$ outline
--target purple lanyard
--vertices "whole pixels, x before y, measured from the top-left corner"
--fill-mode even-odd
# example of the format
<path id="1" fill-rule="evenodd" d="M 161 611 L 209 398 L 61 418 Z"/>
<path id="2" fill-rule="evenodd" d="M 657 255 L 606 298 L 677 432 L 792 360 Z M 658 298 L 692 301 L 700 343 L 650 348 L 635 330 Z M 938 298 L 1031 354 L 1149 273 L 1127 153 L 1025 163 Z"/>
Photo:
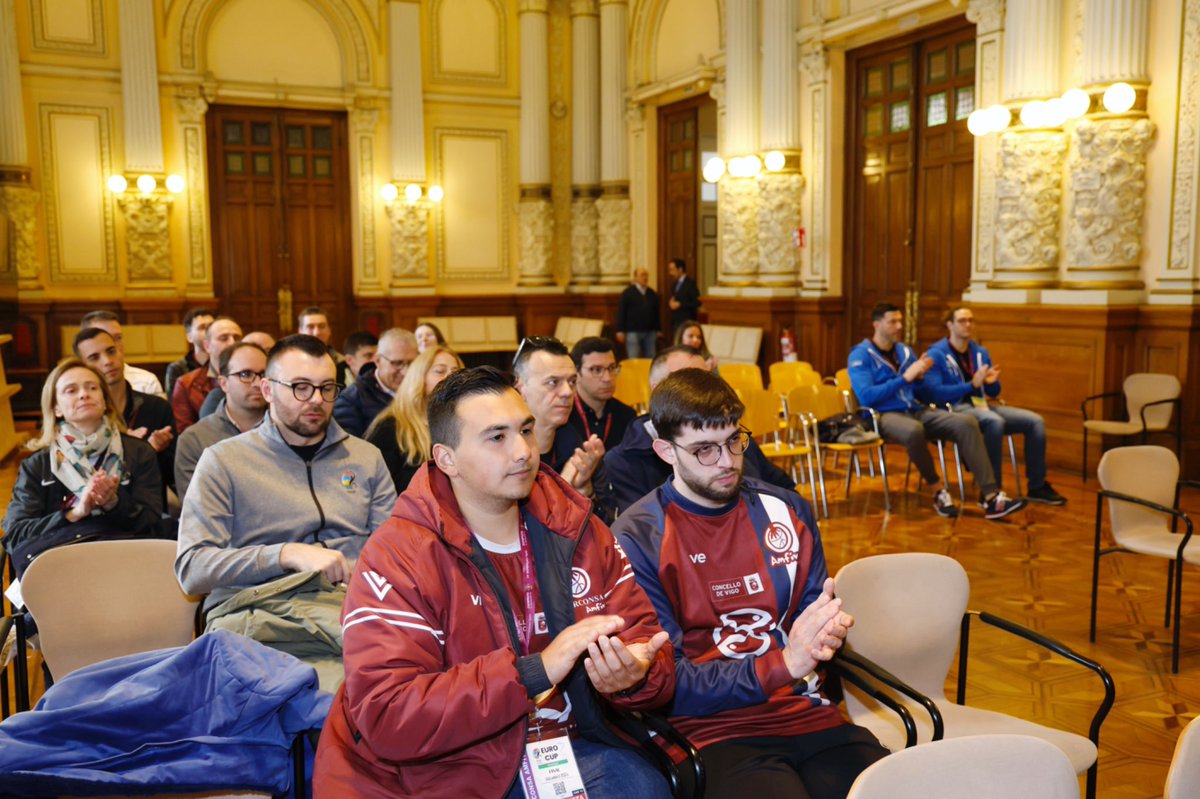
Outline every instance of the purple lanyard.
<path id="1" fill-rule="evenodd" d="M 519 520 L 519 538 L 524 600 L 525 622 L 523 634 L 520 624 L 518 624 L 518 636 L 523 650 L 522 654 L 528 655 L 530 643 L 534 631 L 536 615 L 536 609 L 534 595 L 535 585 L 534 564 L 524 519 Z"/>

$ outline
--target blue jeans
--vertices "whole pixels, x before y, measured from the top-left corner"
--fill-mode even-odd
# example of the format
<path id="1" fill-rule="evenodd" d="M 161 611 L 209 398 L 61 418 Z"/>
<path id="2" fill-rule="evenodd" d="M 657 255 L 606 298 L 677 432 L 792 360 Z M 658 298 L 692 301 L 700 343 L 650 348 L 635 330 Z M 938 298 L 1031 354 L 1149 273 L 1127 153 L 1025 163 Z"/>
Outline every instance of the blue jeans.
<path id="1" fill-rule="evenodd" d="M 671 799 L 670 789 L 665 777 L 637 753 L 630 749 L 613 747 L 581 738 L 575 738 L 571 742 L 586 788 L 589 799 L 626 799 L 631 796 L 640 799 Z M 519 775 L 517 782 L 504 799 L 526 799 Z"/>
<path id="2" fill-rule="evenodd" d="M 1044 419 L 1038 414 L 1029 410 L 1003 405 L 992 405 L 986 410 L 976 408 L 969 402 L 955 406 L 955 410 L 972 415 L 977 420 L 984 439 L 985 447 L 998 484 L 1000 483 L 1003 454 L 1003 439 L 1008 434 L 1020 434 L 1024 436 L 1025 463 L 1028 489 L 1034 489 L 1046 483 L 1046 436 Z"/>
<path id="3" fill-rule="evenodd" d="M 657 331 L 623 331 L 625 336 L 625 346 L 628 358 L 652 358 L 656 355 Z"/>

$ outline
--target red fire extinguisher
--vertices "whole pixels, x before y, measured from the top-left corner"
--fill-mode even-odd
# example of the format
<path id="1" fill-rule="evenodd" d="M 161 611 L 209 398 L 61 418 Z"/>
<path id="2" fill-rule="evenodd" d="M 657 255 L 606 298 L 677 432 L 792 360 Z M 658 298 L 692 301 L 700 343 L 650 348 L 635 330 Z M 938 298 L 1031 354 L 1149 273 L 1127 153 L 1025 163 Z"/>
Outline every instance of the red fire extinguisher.
<path id="1" fill-rule="evenodd" d="M 782 360 L 786 362 L 795 362 L 798 360 L 795 336 L 790 327 L 785 326 L 782 333 L 780 341 L 781 346 Z"/>

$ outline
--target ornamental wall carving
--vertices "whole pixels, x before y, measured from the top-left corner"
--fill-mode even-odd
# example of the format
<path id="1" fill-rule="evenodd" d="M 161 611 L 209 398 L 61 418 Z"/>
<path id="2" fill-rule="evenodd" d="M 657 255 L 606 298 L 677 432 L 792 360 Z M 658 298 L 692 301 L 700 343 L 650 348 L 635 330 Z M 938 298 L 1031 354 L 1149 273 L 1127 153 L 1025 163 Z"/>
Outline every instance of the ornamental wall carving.
<path id="1" fill-rule="evenodd" d="M 794 238 L 796 229 L 802 226 L 801 211 L 801 196 L 805 183 L 804 176 L 795 172 L 761 172 L 758 177 L 759 201 L 757 214 L 758 222 L 758 270 L 760 282 L 773 285 L 792 285 L 796 283 L 799 251 Z"/>
<path id="2" fill-rule="evenodd" d="M 428 261 L 428 209 L 423 203 L 393 202 L 386 205 L 386 211 L 391 227 L 390 241 L 391 247 L 391 273 L 393 282 L 426 282 L 429 276 Z"/>
<path id="3" fill-rule="evenodd" d="M 550 201 L 543 199 L 528 199 L 518 203 L 518 215 L 520 260 L 519 283 L 528 286 L 549 285 L 553 283 L 551 254 L 553 243 L 553 211 Z"/>
<path id="4" fill-rule="evenodd" d="M 128 271 L 131 282 L 169 281 L 172 275 L 168 221 L 168 216 L 172 201 L 168 196 L 160 194 L 123 194 L 117 199 L 124 216 L 128 256 Z"/>
<path id="5" fill-rule="evenodd" d="M 1178 109 L 1176 126 L 1170 250 L 1167 271 L 1180 270 L 1192 277 L 1194 253 L 1196 180 L 1200 164 L 1200 0 L 1187 0 L 1184 12 Z"/>
<path id="6" fill-rule="evenodd" d="M 1083 119 L 1076 124 L 1072 136 L 1072 152 L 1069 163 L 1070 190 L 1067 213 L 1068 225 L 1067 254 L 1069 267 L 1125 267 L 1137 270 L 1140 262 L 1145 183 L 1145 161 L 1154 131 L 1154 125 L 1147 119 L 1117 118 L 1113 119 Z"/>
<path id="7" fill-rule="evenodd" d="M 41 195 L 29 186 L 21 184 L 0 184 L 0 217 L 6 217 L 9 224 L 12 237 L 10 244 L 12 257 L 12 262 L 8 264 L 8 270 L 15 269 L 16 274 L 23 284 L 34 284 L 38 281 L 39 269 L 36 260 L 35 233 L 36 207 Z"/>
<path id="8" fill-rule="evenodd" d="M 600 282 L 604 285 L 621 285 L 628 282 L 630 272 L 631 200 L 628 196 L 614 195 L 604 195 L 596 200 Z"/>
<path id="9" fill-rule="evenodd" d="M 1023 271 L 1044 270 L 1052 272 L 1056 269 L 1059 245 L 1059 223 L 1062 193 L 1062 172 L 1067 146 L 1066 134 L 1058 131 L 1010 131 L 1000 135 L 1000 171 L 996 184 L 997 204 L 996 241 L 998 270 L 1015 269 Z"/>
<path id="10" fill-rule="evenodd" d="M 598 250 L 598 216 L 595 197 L 577 197 L 572 201 L 571 218 L 571 249 L 572 283 L 580 285 L 588 285 L 596 282 L 599 273 Z"/>
<path id="11" fill-rule="evenodd" d="M 723 285 L 749 285 L 757 273 L 758 261 L 758 211 L 759 197 L 758 182 L 749 178 L 734 178 L 727 175 L 721 179 L 718 205 L 722 250 L 719 283 Z"/>

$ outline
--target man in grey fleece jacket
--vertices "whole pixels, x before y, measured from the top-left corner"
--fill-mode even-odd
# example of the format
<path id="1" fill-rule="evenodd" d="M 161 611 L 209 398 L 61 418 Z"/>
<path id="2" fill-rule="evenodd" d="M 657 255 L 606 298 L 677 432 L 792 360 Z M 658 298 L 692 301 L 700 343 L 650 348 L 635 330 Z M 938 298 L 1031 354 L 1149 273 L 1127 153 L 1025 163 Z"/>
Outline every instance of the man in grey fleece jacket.
<path id="1" fill-rule="evenodd" d="M 292 572 L 321 572 L 333 584 L 347 581 L 366 538 L 390 516 L 396 499 L 394 484 L 377 448 L 348 434 L 330 418 L 336 391 L 334 362 L 326 346 L 313 336 L 293 335 L 282 340 L 270 351 L 262 391 L 269 405 L 267 418 L 250 432 L 214 444 L 202 454 L 183 504 L 175 569 L 182 588 L 190 594 L 209 594 L 204 605 L 206 611 L 246 588 L 262 585 Z"/>

